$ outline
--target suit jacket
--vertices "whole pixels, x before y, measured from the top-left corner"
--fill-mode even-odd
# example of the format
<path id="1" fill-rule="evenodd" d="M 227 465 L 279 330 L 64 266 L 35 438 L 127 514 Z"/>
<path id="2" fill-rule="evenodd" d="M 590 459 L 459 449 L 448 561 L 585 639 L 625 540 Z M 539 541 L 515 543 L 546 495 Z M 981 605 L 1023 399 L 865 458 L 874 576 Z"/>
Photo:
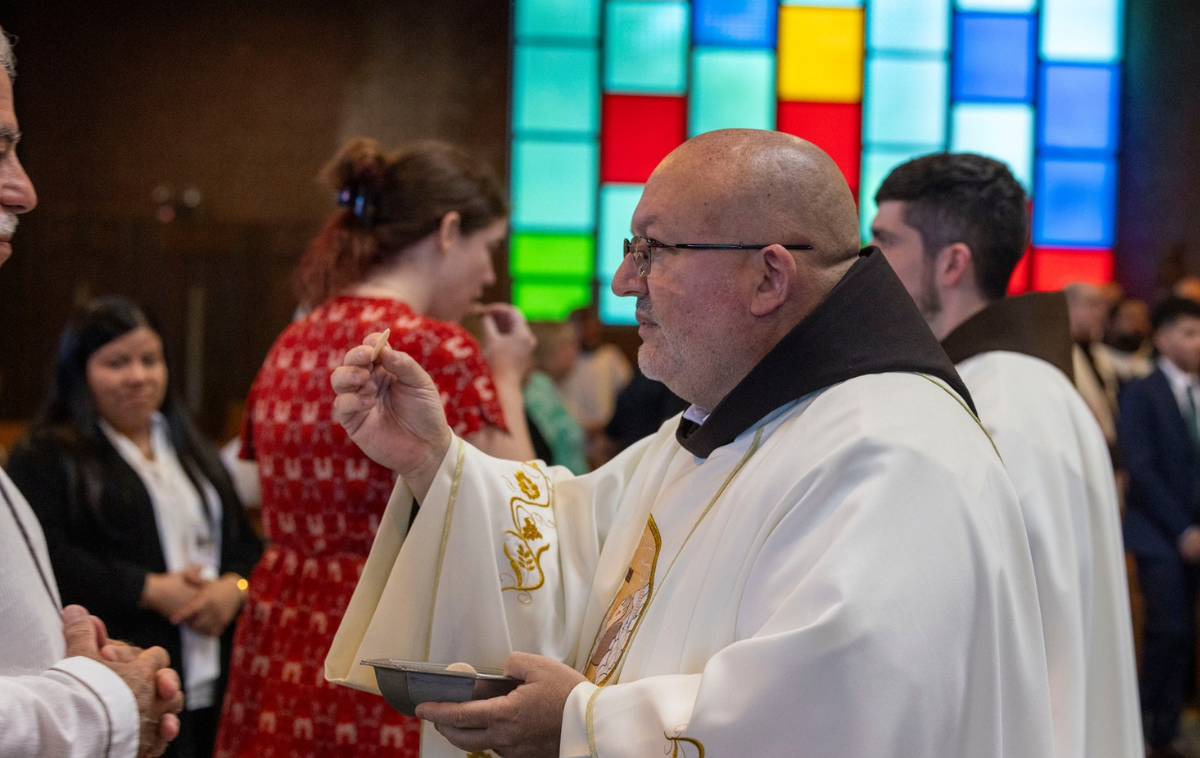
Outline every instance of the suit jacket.
<path id="1" fill-rule="evenodd" d="M 1149 377 L 1128 384 L 1120 398 L 1119 445 L 1129 478 L 1124 527 L 1126 548 L 1137 555 L 1178 556 L 1177 539 L 1186 528 L 1200 522 L 1200 467 L 1188 428 L 1165 374 L 1157 368 Z"/>
<path id="2" fill-rule="evenodd" d="M 180 629 L 156 612 L 138 607 L 147 573 L 167 571 L 151 499 L 139 477 L 101 433 L 97 477 L 83 477 L 77 447 L 66 441 L 43 439 L 18 446 L 12 453 L 6 471 L 25 496 L 41 523 L 63 604 L 79 603 L 106 622 L 110 636 L 142 647 L 163 646 L 171 656 L 172 666 L 183 673 Z M 262 545 L 250 526 L 228 476 L 212 483 L 222 503 L 220 573 L 234 572 L 248 577 L 261 555 Z M 234 627 L 232 623 L 221 641 L 222 664 L 218 695 L 223 692 Z M 99 481 L 99 492 L 87 493 L 88 481 Z"/>

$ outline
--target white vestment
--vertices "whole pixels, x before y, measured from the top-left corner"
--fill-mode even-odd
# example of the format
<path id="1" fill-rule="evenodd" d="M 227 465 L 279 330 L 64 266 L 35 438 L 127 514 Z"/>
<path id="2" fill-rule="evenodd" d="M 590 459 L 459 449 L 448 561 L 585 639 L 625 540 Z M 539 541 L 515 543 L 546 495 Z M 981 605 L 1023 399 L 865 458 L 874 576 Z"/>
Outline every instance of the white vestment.
<path id="1" fill-rule="evenodd" d="M 976 355 L 956 365 L 974 400 L 980 418 L 1000 452 L 1020 500 L 1034 562 L 1047 650 L 1056 758 L 1134 758 L 1144 755 L 1127 584 L 1116 491 L 1105 439 L 1090 410 L 1066 376 L 1049 362 L 1023 354 L 997 350 Z"/>
<path id="2" fill-rule="evenodd" d="M 908 372 L 859 376 L 785 405 L 702 460 L 679 445 L 673 421 L 593 473 L 575 478 L 567 470 L 492 459 L 456 438 L 405 540 L 410 495 L 402 481 L 383 518 L 374 547 L 325 665 L 328 678 L 374 691 L 373 671 L 351 663 L 370 658 L 413 659 L 500 667 L 514 649 L 551 656 L 605 683 L 577 685 L 563 713 L 560 755 L 641 758 L 649 756 L 805 756 L 813 758 L 1042 758 L 1051 755 L 1049 692 L 1033 568 L 1017 498 L 991 443 L 959 399 L 940 382 Z M 463 756 L 428 726 L 422 738 L 423 756 Z"/>

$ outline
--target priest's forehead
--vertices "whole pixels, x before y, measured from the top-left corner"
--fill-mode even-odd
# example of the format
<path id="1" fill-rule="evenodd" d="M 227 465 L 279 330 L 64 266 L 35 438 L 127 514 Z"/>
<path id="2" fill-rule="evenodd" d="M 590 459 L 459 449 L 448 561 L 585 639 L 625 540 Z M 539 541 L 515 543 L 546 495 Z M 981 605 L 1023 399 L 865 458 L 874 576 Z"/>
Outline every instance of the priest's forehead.
<path id="1" fill-rule="evenodd" d="M 821 252 L 858 251 L 858 223 L 856 206 L 847 184 L 832 160 L 816 146 L 789 135 L 771 131 L 736 129 L 711 132 L 692 138 L 670 154 L 651 175 L 633 219 L 632 231 L 667 242 L 814 244 Z"/>

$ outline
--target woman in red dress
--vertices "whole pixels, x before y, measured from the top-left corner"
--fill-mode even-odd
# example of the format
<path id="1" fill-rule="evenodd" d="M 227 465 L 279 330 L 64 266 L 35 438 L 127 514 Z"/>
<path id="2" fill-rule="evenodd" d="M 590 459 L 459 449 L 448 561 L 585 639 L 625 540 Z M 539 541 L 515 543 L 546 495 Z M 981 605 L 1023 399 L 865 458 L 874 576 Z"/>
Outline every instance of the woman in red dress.
<path id="1" fill-rule="evenodd" d="M 506 204 L 496 181 L 466 154 L 445 144 L 425 143 L 384 156 L 373 141 L 357 138 L 346 145 L 325 170 L 341 205 L 309 248 L 297 274 L 303 302 L 314 309 L 285 329 L 269 353 L 248 397 L 242 457 L 257 459 L 261 476 L 263 523 L 270 545 L 249 580 L 249 595 L 236 635 L 216 754 L 222 758 L 417 756 L 420 723 L 391 710 L 380 697 L 328 684 L 323 675 L 324 658 L 359 577 L 395 480 L 393 473 L 369 460 L 331 419 L 333 395 L 328 375 L 367 334 L 391 329 L 390 346 L 413 356 L 437 382 L 448 419 L 456 433 L 493 455 L 521 459 L 534 457 L 524 418 L 520 383 L 533 349 L 533 336 L 512 306 L 492 305 L 484 310 L 485 349 L 457 324 L 495 277 L 491 257 L 506 235 Z"/>

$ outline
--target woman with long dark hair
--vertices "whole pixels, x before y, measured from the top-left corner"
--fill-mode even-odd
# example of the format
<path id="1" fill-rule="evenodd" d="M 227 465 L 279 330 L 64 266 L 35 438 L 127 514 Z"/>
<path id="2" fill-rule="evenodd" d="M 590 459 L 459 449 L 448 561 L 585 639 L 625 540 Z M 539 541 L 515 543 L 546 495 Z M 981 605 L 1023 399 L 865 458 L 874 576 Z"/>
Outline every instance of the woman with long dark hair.
<path id="1" fill-rule="evenodd" d="M 163 646 L 181 675 L 187 701 L 181 717 L 181 733 L 166 755 L 211 757 L 228 668 L 234 622 L 246 596 L 246 579 L 261 554 L 261 544 L 250 528 L 229 477 L 212 446 L 201 437 L 171 391 L 162 335 L 154 321 L 131 300 L 106 297 L 81 308 L 71 319 L 59 340 L 51 395 L 25 437 L 12 451 L 7 470 L 40 519 L 64 604 L 81 603 L 106 620 L 110 636 L 144 647 Z"/>

